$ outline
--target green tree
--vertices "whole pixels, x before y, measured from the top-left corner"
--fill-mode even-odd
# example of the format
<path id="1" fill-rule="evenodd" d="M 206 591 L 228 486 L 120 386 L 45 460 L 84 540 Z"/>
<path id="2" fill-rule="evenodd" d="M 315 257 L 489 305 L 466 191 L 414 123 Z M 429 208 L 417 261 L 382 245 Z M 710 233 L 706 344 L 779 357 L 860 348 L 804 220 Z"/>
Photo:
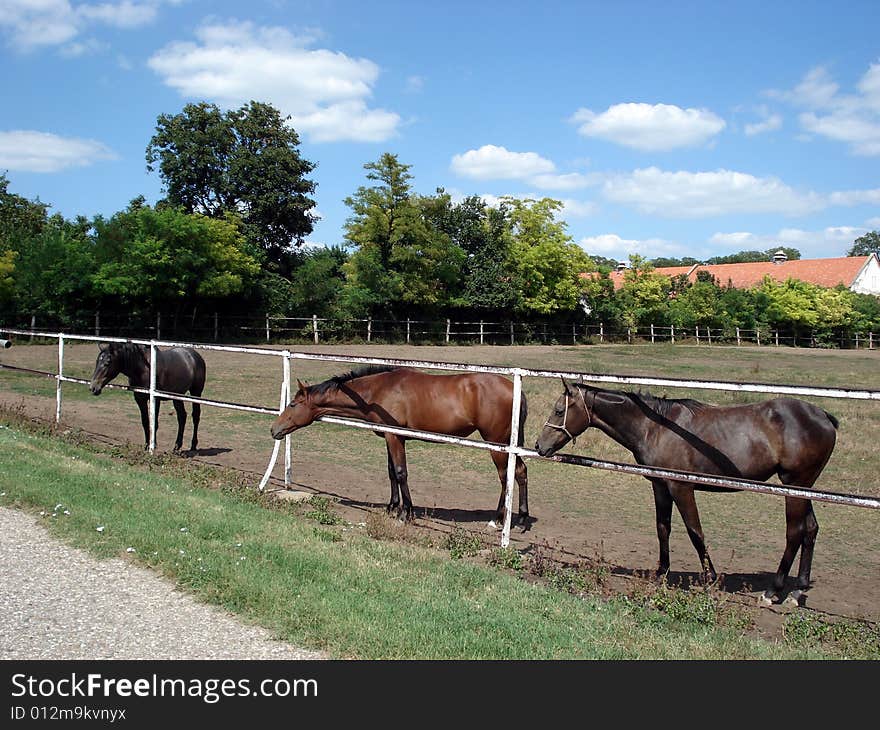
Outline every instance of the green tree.
<path id="1" fill-rule="evenodd" d="M 556 221 L 556 215 L 562 208 L 562 202 L 549 198 L 538 200 L 507 197 L 503 200 L 509 208 L 512 240 L 512 251 L 522 289 L 521 309 L 526 312 L 548 314 L 559 311 L 573 311 L 579 306 L 586 289 L 586 281 L 580 274 L 595 271 L 595 265 L 583 250 L 573 242 L 563 221 Z"/>
<path id="2" fill-rule="evenodd" d="M 15 260 L 18 255 L 16 251 L 7 250 L 5 251 L 0 251 L 0 304 L 4 304 L 8 302 L 13 298 L 15 291 L 15 281 L 14 277 L 15 269 Z"/>
<path id="3" fill-rule="evenodd" d="M 292 308 L 291 313 L 297 313 L 301 316 L 316 314 L 323 316 L 332 313 L 336 305 L 344 283 L 344 266 L 349 257 L 346 251 L 341 247 L 314 248 L 305 253 L 302 261 L 292 274 L 290 303 Z"/>
<path id="4" fill-rule="evenodd" d="M 282 274 L 289 274 L 291 250 L 300 245 L 312 231 L 315 218 L 313 194 L 316 184 L 307 177 L 316 166 L 299 155 L 299 135 L 272 105 L 252 101 L 237 110 L 222 112 L 216 105 L 204 103 L 186 105 L 181 113 L 174 115 L 163 114 L 158 117 L 156 131 L 146 150 L 147 170 L 152 171 L 157 168 L 165 186 L 168 205 L 221 220 L 231 212 L 242 218 L 244 235 L 265 251 L 269 263 Z"/>
<path id="5" fill-rule="evenodd" d="M 512 248 L 512 239 L 507 206 L 489 207 L 480 196 L 468 196 L 458 203 L 453 203 L 450 195 L 439 188 L 435 196 L 420 198 L 423 214 L 429 224 L 447 235 L 453 244 L 462 250 L 466 257 L 456 294 L 461 297 L 464 305 L 474 310 L 507 311 L 519 307 L 520 290 Z"/>
<path id="6" fill-rule="evenodd" d="M 880 256 L 880 232 L 873 230 L 855 239 L 852 246 L 847 252 L 847 256 L 866 256 L 872 253 L 876 253 Z"/>
<path id="7" fill-rule="evenodd" d="M 665 323 L 668 318 L 668 303 L 671 290 L 671 283 L 668 277 L 656 273 L 653 266 L 641 256 L 633 254 L 630 258 L 630 266 L 624 274 L 622 286 L 618 293 L 621 306 L 621 316 L 624 326 L 635 327 Z"/>
<path id="8" fill-rule="evenodd" d="M 344 202 L 353 210 L 345 226 L 347 242 L 355 251 L 345 266 L 346 285 L 341 297 L 341 305 L 347 314 L 357 316 L 383 309 L 389 311 L 401 306 L 431 309 L 460 303 L 453 294 L 460 277 L 466 254 L 447 235 L 430 224 L 423 215 L 423 203 L 412 193 L 410 167 L 400 162 L 395 154 L 385 153 L 375 162 L 364 164 L 368 179 L 375 184 L 361 187 Z"/>
<path id="9" fill-rule="evenodd" d="M 95 222 L 95 272 L 92 280 L 96 293 L 103 297 L 129 304 L 144 303 L 152 307 L 171 306 L 178 312 L 188 305 L 194 306 L 200 301 L 221 299 L 242 293 L 259 271 L 254 249 L 244 240 L 235 217 L 216 219 L 168 207 L 155 209 L 136 199 L 127 209 L 106 220 L 99 217 Z"/>

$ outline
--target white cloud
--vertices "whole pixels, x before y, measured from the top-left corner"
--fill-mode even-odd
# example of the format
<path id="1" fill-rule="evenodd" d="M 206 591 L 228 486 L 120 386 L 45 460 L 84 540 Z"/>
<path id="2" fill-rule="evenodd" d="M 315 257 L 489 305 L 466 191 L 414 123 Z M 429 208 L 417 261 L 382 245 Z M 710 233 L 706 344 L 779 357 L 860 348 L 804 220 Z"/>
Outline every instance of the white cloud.
<path id="1" fill-rule="evenodd" d="M 480 180 L 514 180 L 526 182 L 540 189 L 560 191 L 580 189 L 598 183 L 596 175 L 586 175 L 579 173 L 558 173 L 554 163 L 534 152 L 519 152 L 509 151 L 504 146 L 485 145 L 477 149 L 473 149 L 461 154 L 454 155 L 450 164 L 451 171 L 459 176 Z"/>
<path id="2" fill-rule="evenodd" d="M 820 258 L 844 256 L 856 238 L 867 232 L 866 228 L 849 226 L 826 227 L 818 231 L 810 231 L 794 228 L 784 228 L 773 234 L 759 234 L 748 232 L 714 233 L 708 241 L 713 248 L 728 253 L 734 253 L 745 250 L 765 251 L 777 246 L 783 246 L 799 249 L 803 258 Z"/>
<path id="3" fill-rule="evenodd" d="M 880 205 L 880 188 L 875 189 L 842 191 L 834 192 L 829 195 L 829 202 L 833 205 L 845 206 L 868 205 Z"/>
<path id="4" fill-rule="evenodd" d="M 679 258 L 691 254 L 690 249 L 678 243 L 659 238 L 637 239 L 625 239 L 614 233 L 609 233 L 580 239 L 579 244 L 587 253 L 623 261 L 627 260 L 633 253 L 647 258 L 668 257 L 675 257 Z"/>
<path id="5" fill-rule="evenodd" d="M 417 75 L 411 75 L 406 79 L 405 90 L 409 93 L 419 93 L 424 90 L 425 81 L 424 77 Z"/>
<path id="6" fill-rule="evenodd" d="M 501 179 L 509 179 L 522 180 L 538 175 L 555 173 L 555 164 L 533 152 L 510 152 L 504 146 L 485 145 L 477 149 L 454 155 L 450 166 L 452 171 L 460 176 L 478 180 Z"/>
<path id="7" fill-rule="evenodd" d="M 610 201 L 634 206 L 645 213 L 675 218 L 695 218 L 740 213 L 776 213 L 786 215 L 801 215 L 812 212 L 822 205 L 821 196 L 813 192 L 799 193 L 776 178 L 761 178 L 745 173 L 721 169 L 713 172 L 669 172 L 651 167 L 636 170 L 628 174 L 611 176 L 604 182 L 603 193 Z"/>
<path id="8" fill-rule="evenodd" d="M 873 229 L 880 228 L 880 217 L 874 217 L 866 220 L 866 225 L 871 227 Z"/>
<path id="9" fill-rule="evenodd" d="M 764 133 L 777 130 L 782 127 L 782 117 L 778 114 L 768 114 L 759 122 L 745 124 L 744 131 L 747 136 L 753 136 Z"/>
<path id="10" fill-rule="evenodd" d="M 704 144 L 726 127 L 725 121 L 707 109 L 683 108 L 669 104 L 623 103 L 609 107 L 606 111 L 598 114 L 586 108 L 579 108 L 571 118 L 572 122 L 579 124 L 578 132 L 584 136 L 601 138 L 622 145 L 645 151 L 661 151 Z"/>
<path id="11" fill-rule="evenodd" d="M 805 109 L 798 118 L 803 128 L 810 133 L 848 144 L 852 153 L 861 156 L 880 156 L 880 62 L 871 64 L 856 86 L 856 94 L 843 94 L 826 69 L 821 66 L 810 70 L 794 90 L 768 93 Z"/>
<path id="12" fill-rule="evenodd" d="M 5 30 L 9 38 L 10 45 L 20 51 L 28 51 L 41 47 L 58 46 L 72 40 L 91 27 L 101 25 L 127 29 L 142 27 L 152 22 L 156 17 L 163 0 L 146 0 L 139 2 L 125 0 L 92 4 L 88 3 L 75 4 L 68 0 L 4 0 L 0 5 L 0 30 Z M 80 56 L 90 43 L 93 51 L 95 41 L 89 41 L 85 44 L 75 44 L 65 52 L 68 57 Z"/>
<path id="13" fill-rule="evenodd" d="M 99 160 L 116 159 L 116 155 L 105 145 L 94 140 L 64 137 L 49 133 L 27 130 L 0 132 L 0 168 L 25 172 L 48 173 L 58 172 L 67 168 L 88 166 Z"/>
<path id="14" fill-rule="evenodd" d="M 186 97 L 210 99 L 223 106 L 234 107 L 256 98 L 268 101 L 293 118 L 292 122 L 297 131 L 305 132 L 315 141 L 384 141 L 394 134 L 400 122 L 399 114 L 382 109 L 371 109 L 366 105 L 379 75 L 379 67 L 370 60 L 352 58 L 340 52 L 306 48 L 315 38 L 296 36 L 281 27 L 258 27 L 250 22 L 207 23 L 196 31 L 196 42 L 176 42 L 166 46 L 151 57 L 147 63 L 170 86 Z"/>

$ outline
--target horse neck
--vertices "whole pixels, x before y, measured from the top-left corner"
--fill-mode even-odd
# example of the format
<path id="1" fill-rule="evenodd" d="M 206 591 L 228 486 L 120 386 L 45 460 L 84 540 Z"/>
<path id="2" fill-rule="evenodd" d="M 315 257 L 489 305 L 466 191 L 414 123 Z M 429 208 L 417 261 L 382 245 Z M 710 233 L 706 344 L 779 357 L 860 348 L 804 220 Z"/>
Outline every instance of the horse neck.
<path id="1" fill-rule="evenodd" d="M 634 401 L 632 395 L 625 392 L 596 389 L 591 409 L 592 417 L 590 426 L 597 428 L 637 456 L 646 440 L 652 425 L 651 421 Z M 607 399 L 603 398 L 603 394 L 608 395 Z"/>
<path id="2" fill-rule="evenodd" d="M 140 346 L 131 344 L 123 347 L 122 352 L 120 372 L 128 377 L 133 386 L 147 385 L 149 381 L 150 365 L 146 360 L 143 352 Z"/>
<path id="3" fill-rule="evenodd" d="M 342 417 L 366 418 L 369 412 L 372 399 L 370 386 L 355 379 L 341 383 L 337 386 L 312 394 L 312 404 L 318 413 L 317 417 L 324 415 L 336 415 Z"/>

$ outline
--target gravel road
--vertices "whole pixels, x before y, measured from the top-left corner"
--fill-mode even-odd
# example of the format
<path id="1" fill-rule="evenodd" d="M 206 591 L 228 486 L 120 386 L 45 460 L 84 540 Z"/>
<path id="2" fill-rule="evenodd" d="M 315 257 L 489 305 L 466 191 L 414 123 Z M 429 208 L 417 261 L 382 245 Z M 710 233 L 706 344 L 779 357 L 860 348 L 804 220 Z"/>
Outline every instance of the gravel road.
<path id="1" fill-rule="evenodd" d="M 99 560 L 50 536 L 30 514 L 0 507 L 0 660 L 51 659 L 112 659 L 116 660 L 205 659 L 263 659 L 286 660 L 319 659 L 328 657 L 273 640 L 264 629 L 247 625 L 220 609 L 196 601 L 153 572 L 119 559 Z"/>

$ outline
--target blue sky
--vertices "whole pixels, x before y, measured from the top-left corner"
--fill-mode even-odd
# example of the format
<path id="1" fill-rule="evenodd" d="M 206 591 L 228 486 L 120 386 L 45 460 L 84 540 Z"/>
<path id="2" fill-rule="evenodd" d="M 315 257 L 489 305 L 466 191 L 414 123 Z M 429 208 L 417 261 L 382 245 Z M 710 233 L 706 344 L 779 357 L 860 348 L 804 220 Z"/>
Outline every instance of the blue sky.
<path id="1" fill-rule="evenodd" d="M 880 10 L 878 2 L 488 2 L 372 2 L 253 0 L 248 3 L 199 0 L 1 0 L 0 5 L 0 172 L 7 172 L 12 192 L 41 200 L 63 215 L 112 215 L 139 194 L 154 202 L 162 196 L 160 177 L 146 172 L 144 153 L 160 113 L 178 113 L 187 102 L 206 100 L 231 109 L 253 99 L 270 103 L 291 116 L 305 157 L 316 163 L 317 207 L 322 218 L 310 239 L 317 244 L 341 244 L 348 210 L 342 200 L 366 182 L 363 165 L 390 151 L 412 167 L 415 189 L 426 194 L 441 186 L 457 197 L 477 193 L 491 203 L 501 195 L 559 198 L 570 235 L 590 253 L 623 260 L 630 254 L 700 258 L 779 245 L 797 247 L 805 257 L 843 256 L 855 237 L 880 227 Z"/>

